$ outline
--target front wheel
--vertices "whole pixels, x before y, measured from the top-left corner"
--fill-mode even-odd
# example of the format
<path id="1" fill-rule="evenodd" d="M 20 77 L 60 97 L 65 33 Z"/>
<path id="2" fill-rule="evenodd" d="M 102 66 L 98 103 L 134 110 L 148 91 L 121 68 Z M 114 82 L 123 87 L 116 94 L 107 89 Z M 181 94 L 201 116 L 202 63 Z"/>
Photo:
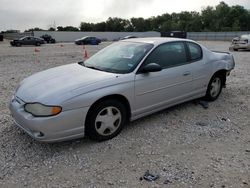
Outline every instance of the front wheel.
<path id="1" fill-rule="evenodd" d="M 214 75 L 211 79 L 208 86 L 206 94 L 206 97 L 205 98 L 210 101 L 212 101 L 216 100 L 219 96 L 222 90 L 223 83 L 223 79 L 221 75 L 217 74 L 219 75 Z"/>
<path id="2" fill-rule="evenodd" d="M 17 43 L 16 44 L 17 47 L 21 47 L 22 44 L 19 42 Z"/>
<path id="3" fill-rule="evenodd" d="M 107 140 L 112 138 L 118 135 L 121 131 L 126 121 L 127 117 L 127 112 L 125 107 L 120 101 L 116 100 L 110 100 L 110 99 L 101 102 L 91 108 L 88 114 L 85 127 L 87 136 L 94 140 L 101 141 Z"/>

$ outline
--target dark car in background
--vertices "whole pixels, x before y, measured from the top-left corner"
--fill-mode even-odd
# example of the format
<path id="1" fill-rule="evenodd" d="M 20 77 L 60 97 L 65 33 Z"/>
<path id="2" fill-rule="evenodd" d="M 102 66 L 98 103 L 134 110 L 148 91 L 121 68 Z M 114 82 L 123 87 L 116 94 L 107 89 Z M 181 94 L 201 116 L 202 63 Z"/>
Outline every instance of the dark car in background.
<path id="1" fill-rule="evenodd" d="M 19 39 L 15 39 L 11 41 L 10 42 L 11 46 L 17 46 L 19 47 L 23 45 L 31 45 L 40 46 L 40 45 L 45 43 L 45 41 L 41 38 L 30 36 L 26 36 L 24 37 L 23 37 Z"/>
<path id="2" fill-rule="evenodd" d="M 87 44 L 94 45 L 99 45 L 100 42 L 101 44 L 101 40 L 99 38 L 95 37 L 91 37 L 85 36 L 87 37 L 83 37 L 79 39 L 75 40 L 75 44 L 78 45 L 89 45 Z"/>
<path id="3" fill-rule="evenodd" d="M 0 41 L 3 41 L 3 37 L 4 38 L 2 34 L 0 34 Z"/>
<path id="4" fill-rule="evenodd" d="M 165 37 L 180 38 L 187 38 L 187 33 L 184 31 L 170 31 L 166 32 L 161 32 L 161 37 Z"/>
<path id="5" fill-rule="evenodd" d="M 56 41 L 51 35 L 45 34 L 40 37 L 41 38 L 45 40 L 43 41 L 46 41 L 48 43 L 56 43 Z"/>

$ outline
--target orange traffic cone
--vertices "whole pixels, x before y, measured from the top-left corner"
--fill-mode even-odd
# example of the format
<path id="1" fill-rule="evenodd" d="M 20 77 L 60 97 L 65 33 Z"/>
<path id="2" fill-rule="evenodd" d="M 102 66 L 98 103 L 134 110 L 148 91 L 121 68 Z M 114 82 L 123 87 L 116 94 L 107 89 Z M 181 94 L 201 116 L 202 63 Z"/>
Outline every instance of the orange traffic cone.
<path id="1" fill-rule="evenodd" d="M 40 52 L 40 50 L 36 48 L 35 47 L 34 52 Z"/>
<path id="2" fill-rule="evenodd" d="M 84 59 L 88 59 L 89 58 L 88 55 L 87 48 L 86 50 L 85 46 L 83 46 L 84 52 L 83 57 L 84 55 Z"/>

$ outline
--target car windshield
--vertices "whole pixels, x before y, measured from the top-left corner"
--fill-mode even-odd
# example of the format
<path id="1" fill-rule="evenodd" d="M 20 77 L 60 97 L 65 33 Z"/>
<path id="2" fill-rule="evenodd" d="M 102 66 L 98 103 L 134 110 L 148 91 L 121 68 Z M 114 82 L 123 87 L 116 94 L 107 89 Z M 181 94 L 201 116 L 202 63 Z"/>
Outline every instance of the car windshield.
<path id="1" fill-rule="evenodd" d="M 22 37 L 20 38 L 18 39 L 20 40 L 22 40 L 28 37 Z"/>
<path id="2" fill-rule="evenodd" d="M 107 47 L 100 51 L 84 62 L 84 65 L 87 67 L 103 71 L 117 73 L 122 74 L 132 72 L 138 64 L 149 51 L 153 46 L 153 44 L 140 43 L 134 42 L 117 42 Z"/>

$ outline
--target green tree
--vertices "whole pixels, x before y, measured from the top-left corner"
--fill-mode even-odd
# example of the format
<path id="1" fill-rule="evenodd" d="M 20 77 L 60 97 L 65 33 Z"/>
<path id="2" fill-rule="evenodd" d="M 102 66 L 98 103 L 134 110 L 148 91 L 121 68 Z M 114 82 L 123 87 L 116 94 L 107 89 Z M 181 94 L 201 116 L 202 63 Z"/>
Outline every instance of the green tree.
<path id="1" fill-rule="evenodd" d="M 91 23 L 81 22 L 80 26 L 80 30 L 83 31 L 93 31 L 94 29 L 93 25 L 94 26 L 95 25 Z"/>
<path id="2" fill-rule="evenodd" d="M 94 24 L 93 27 L 93 31 L 106 31 L 106 22 L 99 22 L 101 23 Z"/>
<path id="3" fill-rule="evenodd" d="M 55 31 L 55 28 L 51 27 L 47 30 L 50 31 Z"/>
<path id="4" fill-rule="evenodd" d="M 141 17 L 139 18 L 131 18 L 130 20 L 132 27 L 135 30 L 133 31 L 140 32 L 147 31 L 151 30 L 150 25 L 150 21 L 149 19 L 145 20 L 145 19 Z"/>
<path id="5" fill-rule="evenodd" d="M 145 19 L 141 17 L 137 18 L 132 18 L 129 20 L 115 17 L 113 18 L 109 18 L 105 22 L 95 23 L 97 24 L 82 22 L 80 25 L 80 31 L 136 31 L 140 32 L 147 31 L 157 31 L 161 32 L 174 30 L 195 31 L 227 31 L 250 30 L 250 11 L 239 5 L 231 6 L 222 1 L 216 7 L 208 6 L 201 10 L 201 13 L 194 11 L 189 12 L 185 11 L 178 13 L 174 13 L 170 14 L 166 13 L 158 16 Z M 56 29 L 61 30 L 71 30 L 74 28 L 68 28 L 60 26 Z"/>
<path id="6" fill-rule="evenodd" d="M 38 27 L 34 27 L 36 28 L 30 28 L 32 29 L 25 30 L 25 32 L 36 31 L 42 31 L 44 30 Z"/>
<path id="7" fill-rule="evenodd" d="M 230 30 L 232 25 L 232 21 L 229 19 L 230 11 L 230 7 L 224 2 L 220 2 L 219 5 L 216 6 L 214 14 L 215 14 L 216 22 L 217 20 L 218 30 L 221 31 L 225 31 Z"/>
<path id="8" fill-rule="evenodd" d="M 62 26 L 58 26 L 57 29 L 59 31 L 79 31 L 79 28 L 72 26 L 68 26 L 64 27 Z"/>
<path id="9" fill-rule="evenodd" d="M 126 24 L 127 26 L 127 20 L 115 17 L 113 18 L 110 17 L 106 22 L 106 31 L 117 31 L 115 32 L 124 31 L 125 29 Z"/>

